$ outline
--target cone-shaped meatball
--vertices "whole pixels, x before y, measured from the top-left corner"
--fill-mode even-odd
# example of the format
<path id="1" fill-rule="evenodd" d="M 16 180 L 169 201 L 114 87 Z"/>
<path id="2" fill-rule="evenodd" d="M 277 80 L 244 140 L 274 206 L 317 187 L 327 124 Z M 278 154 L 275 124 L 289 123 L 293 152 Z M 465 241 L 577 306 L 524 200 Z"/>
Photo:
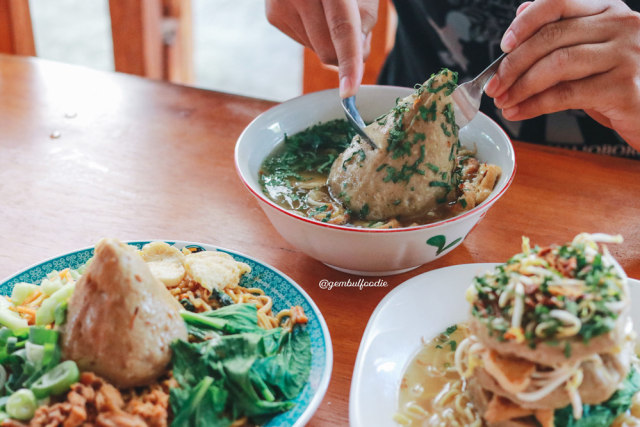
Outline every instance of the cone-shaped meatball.
<path id="1" fill-rule="evenodd" d="M 424 215 L 445 203 L 447 195 L 457 184 L 457 178 L 454 173 L 458 143 L 458 133 L 454 118 L 451 94 L 456 87 L 457 75 L 449 70 L 443 70 L 427 81 L 411 95 L 398 101 L 396 106 L 390 113 L 367 126 L 367 133 L 379 148 L 374 150 L 356 136 L 349 147 L 333 163 L 329 178 L 329 184 L 332 194 L 363 219 L 379 220 L 397 216 L 406 217 Z"/>
<path id="2" fill-rule="evenodd" d="M 170 343 L 175 340 L 187 338 L 186 328 L 179 313 L 180 307 L 161 282 L 154 277 L 146 264 L 134 249 L 114 239 L 103 239 L 96 245 L 94 257 L 86 272 L 79 280 L 68 306 L 67 321 L 63 333 L 62 345 L 64 357 L 75 361 L 83 371 L 92 371 L 120 387 L 140 386 L 150 383 L 164 373 L 171 358 Z"/>

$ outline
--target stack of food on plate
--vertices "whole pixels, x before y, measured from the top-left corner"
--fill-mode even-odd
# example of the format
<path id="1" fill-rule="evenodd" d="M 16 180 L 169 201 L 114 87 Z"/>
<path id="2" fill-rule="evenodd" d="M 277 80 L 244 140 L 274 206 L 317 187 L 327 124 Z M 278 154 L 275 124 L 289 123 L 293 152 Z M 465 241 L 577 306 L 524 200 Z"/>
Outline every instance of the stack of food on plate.
<path id="1" fill-rule="evenodd" d="M 630 302 L 627 276 L 604 244 L 621 242 L 621 237 L 598 234 L 580 234 L 570 243 L 562 246 L 538 247 L 531 248 L 528 239 L 523 239 L 523 251 L 490 272 L 475 278 L 466 295 L 471 305 L 470 336 L 460 343 L 455 354 L 456 368 L 467 381 L 469 395 L 488 426 L 607 426 L 629 409 L 633 397 L 640 387 L 640 374 L 637 370 L 634 349 L 635 337 L 629 315 Z"/>

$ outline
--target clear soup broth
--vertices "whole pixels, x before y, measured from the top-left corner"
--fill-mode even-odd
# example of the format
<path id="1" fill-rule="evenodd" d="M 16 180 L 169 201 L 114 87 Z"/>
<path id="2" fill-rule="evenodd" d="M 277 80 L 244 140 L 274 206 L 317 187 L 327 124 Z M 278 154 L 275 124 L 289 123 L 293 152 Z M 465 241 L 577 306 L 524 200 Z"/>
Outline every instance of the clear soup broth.
<path id="1" fill-rule="evenodd" d="M 492 180 L 484 198 L 491 192 L 499 175 L 499 168 L 479 162 L 474 153 L 462 147 L 456 159 L 456 163 L 462 178 L 459 186 L 452 188 L 445 200 L 437 208 L 416 216 L 387 218 L 376 220 L 365 220 L 348 208 L 348 200 L 341 199 L 330 193 L 327 183 L 332 164 L 349 145 L 356 134 L 346 120 L 340 119 L 317 124 L 291 136 L 285 135 L 284 139 L 263 162 L 259 175 L 260 181 L 264 194 L 281 207 L 302 216 L 326 223 L 355 227 L 376 228 L 400 228 L 432 223 L 450 218 L 474 207 L 479 201 L 478 196 L 474 196 L 474 203 L 468 202 L 470 191 L 476 191 L 479 183 L 487 176 L 487 168 L 497 168 L 497 172 Z"/>

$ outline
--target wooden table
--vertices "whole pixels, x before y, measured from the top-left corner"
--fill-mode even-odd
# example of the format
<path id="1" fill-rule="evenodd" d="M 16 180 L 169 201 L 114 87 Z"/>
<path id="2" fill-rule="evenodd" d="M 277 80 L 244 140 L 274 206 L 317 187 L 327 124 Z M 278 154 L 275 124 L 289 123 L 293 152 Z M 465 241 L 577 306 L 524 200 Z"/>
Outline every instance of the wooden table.
<path id="1" fill-rule="evenodd" d="M 562 150 L 515 142 L 518 170 L 512 186 L 459 248 L 433 263 L 406 274 L 386 278 L 389 288 L 344 288 L 328 291 L 318 288 L 320 279 L 343 280 L 351 276 L 335 271 L 299 252 L 280 237 L 237 177 L 233 163 L 234 144 L 241 131 L 254 117 L 274 104 L 268 102 L 43 61 L 0 55 L 0 235 L 4 242 L 0 248 L 0 277 L 5 277 L 43 259 L 93 244 L 104 235 L 125 239 L 177 239 L 204 242 L 244 252 L 277 267 L 302 285 L 316 302 L 328 323 L 334 346 L 334 370 L 328 392 L 310 425 L 347 425 L 350 382 L 359 344 L 371 312 L 388 291 L 414 275 L 449 265 L 480 262 L 503 261 L 520 249 L 520 235 L 528 235 L 534 243 L 566 242 L 581 231 L 622 233 L 626 243 L 610 248 L 631 277 L 640 278 L 640 162 Z"/>

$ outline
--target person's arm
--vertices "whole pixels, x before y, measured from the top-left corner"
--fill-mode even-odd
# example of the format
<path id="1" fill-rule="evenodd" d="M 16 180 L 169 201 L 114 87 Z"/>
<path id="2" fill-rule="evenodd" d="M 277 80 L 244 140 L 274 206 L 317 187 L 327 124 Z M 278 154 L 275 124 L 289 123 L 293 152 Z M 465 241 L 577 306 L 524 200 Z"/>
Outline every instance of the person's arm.
<path id="1" fill-rule="evenodd" d="M 582 109 L 598 122 L 615 130 L 631 145 L 640 150 L 640 14 L 634 12 L 621 0 L 537 0 L 523 5 L 503 37 L 501 47 L 509 54 L 486 89 L 488 95 L 494 97 L 496 106 L 502 109 L 504 117 L 510 120 L 522 120 L 549 113 L 570 109 Z"/>
<path id="2" fill-rule="evenodd" d="M 364 68 L 363 63 L 369 52 L 371 31 L 377 19 L 378 0 L 266 0 L 266 14 L 269 22 L 293 39 L 316 52 L 322 62 L 332 65 L 338 65 L 340 84 L 340 95 L 344 98 L 355 94 L 361 82 Z"/>

